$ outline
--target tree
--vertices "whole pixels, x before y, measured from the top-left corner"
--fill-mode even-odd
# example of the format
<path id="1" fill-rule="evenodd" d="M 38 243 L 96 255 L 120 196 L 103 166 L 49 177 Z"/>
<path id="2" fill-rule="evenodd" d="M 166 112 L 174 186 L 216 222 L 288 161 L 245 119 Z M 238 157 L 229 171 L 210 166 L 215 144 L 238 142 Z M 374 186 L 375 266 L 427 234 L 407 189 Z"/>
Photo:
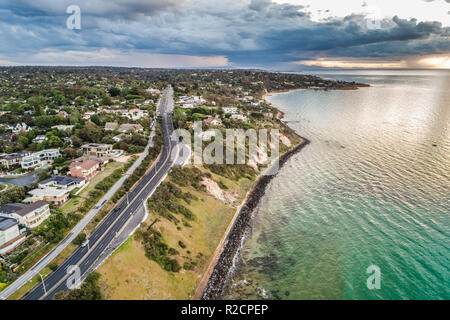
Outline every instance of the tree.
<path id="1" fill-rule="evenodd" d="M 95 114 L 91 116 L 90 120 L 97 125 L 101 126 L 99 125 L 101 125 L 101 121 L 98 115 L 96 114 Z"/>
<path id="2" fill-rule="evenodd" d="M 112 105 L 112 101 L 110 97 L 108 96 L 106 96 L 102 98 L 101 103 L 103 105 Z"/>
<path id="3" fill-rule="evenodd" d="M 72 148 L 67 148 L 62 151 L 64 157 L 69 159 L 73 159 L 77 158 L 80 154 L 76 149 Z"/>
<path id="4" fill-rule="evenodd" d="M 119 88 L 113 87 L 109 89 L 108 92 L 112 97 L 115 97 L 120 95 L 121 94 L 121 90 Z"/>
<path id="5" fill-rule="evenodd" d="M 56 136 L 51 136 L 48 140 L 44 142 L 45 149 L 46 148 L 59 148 L 63 146 L 64 144 L 63 140 Z"/>
<path id="6" fill-rule="evenodd" d="M 71 114 L 70 119 L 70 123 L 73 125 L 80 123 L 82 116 L 78 109 L 74 109 Z"/>
<path id="7" fill-rule="evenodd" d="M 175 109 L 174 112 L 173 120 L 177 128 L 182 128 L 184 124 L 186 121 L 186 116 L 182 109 Z"/>
<path id="8" fill-rule="evenodd" d="M 77 131 L 77 135 L 82 139 L 85 141 L 91 142 L 98 143 L 100 142 L 103 136 L 103 132 L 101 128 L 93 123 L 92 122 L 88 122 L 85 126 L 85 127 Z"/>
<path id="9" fill-rule="evenodd" d="M 15 186 L 15 187 L 10 188 L 9 187 L 8 192 L 4 192 L 0 193 L 0 206 L 5 204 L 8 203 L 13 203 L 23 201 L 21 200 L 25 198 L 26 192 L 25 194 L 25 189 L 22 187 Z"/>
<path id="10" fill-rule="evenodd" d="M 34 121 L 35 125 L 41 128 L 48 128 L 54 125 L 53 117 L 49 116 L 38 116 L 34 118 Z"/>
<path id="11" fill-rule="evenodd" d="M 76 245 L 80 245 L 85 241 L 87 236 L 86 235 L 85 233 L 82 233 L 78 234 L 76 238 L 71 242 Z"/>

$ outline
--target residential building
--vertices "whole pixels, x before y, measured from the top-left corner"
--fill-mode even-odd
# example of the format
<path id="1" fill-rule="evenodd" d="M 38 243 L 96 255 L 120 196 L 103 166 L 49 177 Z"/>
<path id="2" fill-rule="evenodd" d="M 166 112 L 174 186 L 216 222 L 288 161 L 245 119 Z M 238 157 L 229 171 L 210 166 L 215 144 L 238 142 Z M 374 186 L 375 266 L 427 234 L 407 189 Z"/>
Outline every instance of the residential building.
<path id="1" fill-rule="evenodd" d="M 55 187 L 68 190 L 70 191 L 76 188 L 80 188 L 85 184 L 85 180 L 83 178 L 63 176 L 53 176 L 53 177 L 46 179 L 38 183 L 39 188 Z"/>
<path id="2" fill-rule="evenodd" d="M 74 126 L 75 125 L 54 125 L 56 126 L 52 126 L 52 128 L 55 128 L 61 131 L 63 131 L 72 130 Z"/>
<path id="3" fill-rule="evenodd" d="M 80 161 L 73 161 L 70 165 L 70 173 L 71 177 L 79 178 L 89 180 L 95 176 L 99 170 L 100 168 L 100 164 L 98 161 L 90 160 L 82 160 Z"/>
<path id="4" fill-rule="evenodd" d="M 210 126 L 218 126 L 222 125 L 222 120 L 219 118 L 211 118 L 213 117 L 203 120 L 203 123 Z"/>
<path id="5" fill-rule="evenodd" d="M 96 112 L 94 111 L 88 111 L 84 113 L 82 118 L 85 120 L 89 120 L 91 117 L 92 116 L 96 114 Z"/>
<path id="6" fill-rule="evenodd" d="M 40 151 L 36 152 L 24 157 L 23 158 L 21 162 L 21 167 L 24 169 L 29 169 L 38 167 L 42 167 L 50 164 L 53 163 L 54 159 L 60 157 L 61 157 L 61 155 L 58 149 L 47 149 Z"/>
<path id="7" fill-rule="evenodd" d="M 130 119 L 134 120 L 138 120 L 147 115 L 147 112 L 143 110 L 136 108 L 132 108 L 134 109 L 130 109 L 127 113 L 127 115 Z"/>
<path id="8" fill-rule="evenodd" d="M 222 109 L 225 114 L 231 114 L 231 115 L 239 113 L 238 112 L 238 108 L 236 107 L 223 107 Z"/>
<path id="9" fill-rule="evenodd" d="M 105 125 L 105 130 L 108 131 L 112 131 L 116 130 L 119 126 L 117 122 L 107 122 Z"/>
<path id="10" fill-rule="evenodd" d="M 194 108 L 194 104 L 192 103 L 183 103 L 181 107 L 181 108 L 186 109 L 192 109 Z"/>
<path id="11" fill-rule="evenodd" d="M 17 220 L 11 218 L 1 217 L 0 218 L 0 248 L 11 241 L 11 242 L 19 237 L 20 235 L 18 224 Z"/>
<path id="12" fill-rule="evenodd" d="M 139 124 L 123 124 L 119 127 L 118 131 L 124 133 L 131 131 L 140 132 L 138 131 L 143 131 L 143 126 Z"/>
<path id="13" fill-rule="evenodd" d="M 49 139 L 44 135 L 39 135 L 33 139 L 32 142 L 35 143 L 39 144 L 40 143 L 47 141 Z"/>
<path id="14" fill-rule="evenodd" d="M 73 140 L 69 137 L 64 137 L 63 140 L 67 145 L 72 146 L 73 144 Z"/>
<path id="15" fill-rule="evenodd" d="M 246 116 L 239 114 L 234 114 L 232 115 L 231 115 L 230 119 L 235 120 L 241 121 L 246 123 L 247 121 L 248 123 L 248 118 Z"/>
<path id="16" fill-rule="evenodd" d="M 146 90 L 146 91 L 153 95 L 159 95 L 161 92 L 159 89 L 149 88 L 147 89 Z"/>
<path id="17" fill-rule="evenodd" d="M 23 123 L 16 123 L 15 125 L 11 126 L 8 127 L 8 129 L 12 130 L 13 133 L 18 133 L 22 131 L 23 131 L 27 132 L 31 130 L 31 127 L 26 124 L 22 122 Z"/>
<path id="18" fill-rule="evenodd" d="M 9 133 L 5 133 L 0 135 L 0 140 L 6 141 L 7 142 L 12 143 L 16 141 L 17 141 L 17 135 L 15 134 Z"/>
<path id="19" fill-rule="evenodd" d="M 31 153 L 27 151 L 22 151 L 24 152 L 20 152 L 12 154 L 8 154 L 0 156 L 0 163 L 1 165 L 9 170 L 13 168 L 21 166 L 22 161 L 24 157 L 29 156 Z"/>
<path id="20" fill-rule="evenodd" d="M 122 141 L 130 135 L 124 134 L 120 134 L 118 135 L 117 135 L 112 138 L 115 142 L 119 142 Z"/>
<path id="21" fill-rule="evenodd" d="M 47 187 L 41 188 L 34 189 L 28 192 L 31 196 L 31 197 L 25 199 L 24 202 L 33 203 L 41 201 L 45 201 L 52 204 L 56 206 L 61 206 L 69 200 L 69 190 L 53 187 Z"/>
<path id="22" fill-rule="evenodd" d="M 28 205 L 15 203 L 13 204 L 6 204 L 0 208 L 0 217 L 11 218 L 16 220 L 20 226 L 30 228 L 34 228 L 38 226 L 46 219 L 50 216 L 50 209 L 48 203 L 43 201 L 37 201 L 33 203 Z"/>
<path id="23" fill-rule="evenodd" d="M 99 144 L 92 143 L 84 145 L 80 148 L 82 148 L 83 155 L 92 156 L 102 158 L 107 157 L 111 157 L 113 156 L 112 147 L 114 146 L 107 144 Z"/>

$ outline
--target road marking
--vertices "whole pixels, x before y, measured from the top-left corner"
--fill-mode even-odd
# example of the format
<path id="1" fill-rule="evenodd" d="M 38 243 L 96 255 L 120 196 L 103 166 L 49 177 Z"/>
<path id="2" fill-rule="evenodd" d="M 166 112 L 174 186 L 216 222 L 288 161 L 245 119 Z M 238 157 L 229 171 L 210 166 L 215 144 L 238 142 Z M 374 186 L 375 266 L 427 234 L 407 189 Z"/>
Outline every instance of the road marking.
<path id="1" fill-rule="evenodd" d="M 111 228 L 119 222 L 122 216 L 126 213 L 128 208 L 138 199 L 134 198 L 122 211 L 122 213 L 118 216 L 119 221 L 113 221 L 105 232 L 104 231 L 99 240 L 91 247 L 91 251 L 98 245 L 99 241 L 105 237 L 109 232 Z M 150 179 L 138 193 L 139 194 L 145 191 L 146 188 L 150 185 L 154 178 L 156 178 L 161 171 L 169 161 L 171 157 L 171 153 L 167 153 L 167 155 L 162 164 L 159 170 L 157 170 L 154 176 L 150 177 Z M 47 294 L 45 294 L 39 298 L 39 300 L 43 299 L 51 293 L 66 279 L 68 275 L 64 275 L 60 281 L 56 283 L 53 287 L 47 290 Z M 85 261 L 87 261 L 90 265 L 90 259 L 86 260 L 90 255 L 83 254 L 82 258 L 79 261 L 76 265 L 79 266 Z M 167 137 L 169 134 L 169 132 L 167 119 L 164 119 L 166 123 L 165 124 L 166 130 L 164 130 Z M 172 148 L 172 141 L 169 136 L 168 142 L 170 151 Z M 97 260 L 101 256 L 100 252 L 99 255 L 94 259 Z M 148 174 L 152 174 L 151 173 L 152 168 L 151 167 Z M 165 117 L 170 116 L 170 114 L 166 114 Z M 178 148 L 178 144 L 174 145 Z M 88 268 L 85 273 L 90 269 Z M 154 186 L 156 187 L 157 182 Z M 157 167 L 157 164 L 154 165 Z M 135 190 L 131 191 L 134 192 Z M 99 248 L 102 249 L 102 247 Z"/>

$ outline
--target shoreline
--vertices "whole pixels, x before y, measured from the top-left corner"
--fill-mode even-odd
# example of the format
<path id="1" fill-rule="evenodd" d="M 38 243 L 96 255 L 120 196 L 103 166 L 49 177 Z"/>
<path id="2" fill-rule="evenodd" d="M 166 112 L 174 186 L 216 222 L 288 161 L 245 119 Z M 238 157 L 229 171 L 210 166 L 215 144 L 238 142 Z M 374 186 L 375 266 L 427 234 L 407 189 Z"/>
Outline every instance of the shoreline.
<path id="1" fill-rule="evenodd" d="M 267 186 L 278 173 L 270 176 L 260 175 L 255 181 L 238 208 L 220 241 L 214 253 L 211 261 L 198 286 L 192 298 L 194 300 L 220 300 L 223 292 L 227 285 L 228 277 L 229 270 L 233 263 L 234 258 L 239 249 L 243 236 L 249 225 L 253 211 L 257 208 L 262 198 L 265 194 Z M 279 170 L 295 154 L 299 152 L 311 142 L 307 139 L 296 134 L 302 139 L 302 142 L 279 157 Z M 278 112 L 277 119 L 293 131 L 282 119 L 285 114 L 277 108 Z M 263 99 L 267 101 L 267 96 L 282 92 L 267 92 L 263 95 Z"/>

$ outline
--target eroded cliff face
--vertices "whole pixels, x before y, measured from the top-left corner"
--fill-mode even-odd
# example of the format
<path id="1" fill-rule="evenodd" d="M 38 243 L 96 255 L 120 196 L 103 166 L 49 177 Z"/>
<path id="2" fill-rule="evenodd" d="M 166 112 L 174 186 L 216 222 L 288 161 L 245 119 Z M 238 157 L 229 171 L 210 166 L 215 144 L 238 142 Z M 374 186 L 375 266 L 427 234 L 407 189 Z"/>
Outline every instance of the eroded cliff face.
<path id="1" fill-rule="evenodd" d="M 204 289 L 200 297 L 205 300 L 212 300 L 221 299 L 226 291 L 229 284 L 230 269 L 233 264 L 234 257 L 238 253 L 242 238 L 248 226 L 253 212 L 257 207 L 261 198 L 264 194 L 267 186 L 275 175 L 270 176 L 263 176 L 259 177 L 239 211 L 232 227 L 226 237 L 222 251 L 215 263 L 214 268 Z M 279 161 L 280 168 L 285 164 L 290 157 L 304 148 L 310 141 L 304 138 L 302 142 L 294 148 L 282 155 Z"/>

